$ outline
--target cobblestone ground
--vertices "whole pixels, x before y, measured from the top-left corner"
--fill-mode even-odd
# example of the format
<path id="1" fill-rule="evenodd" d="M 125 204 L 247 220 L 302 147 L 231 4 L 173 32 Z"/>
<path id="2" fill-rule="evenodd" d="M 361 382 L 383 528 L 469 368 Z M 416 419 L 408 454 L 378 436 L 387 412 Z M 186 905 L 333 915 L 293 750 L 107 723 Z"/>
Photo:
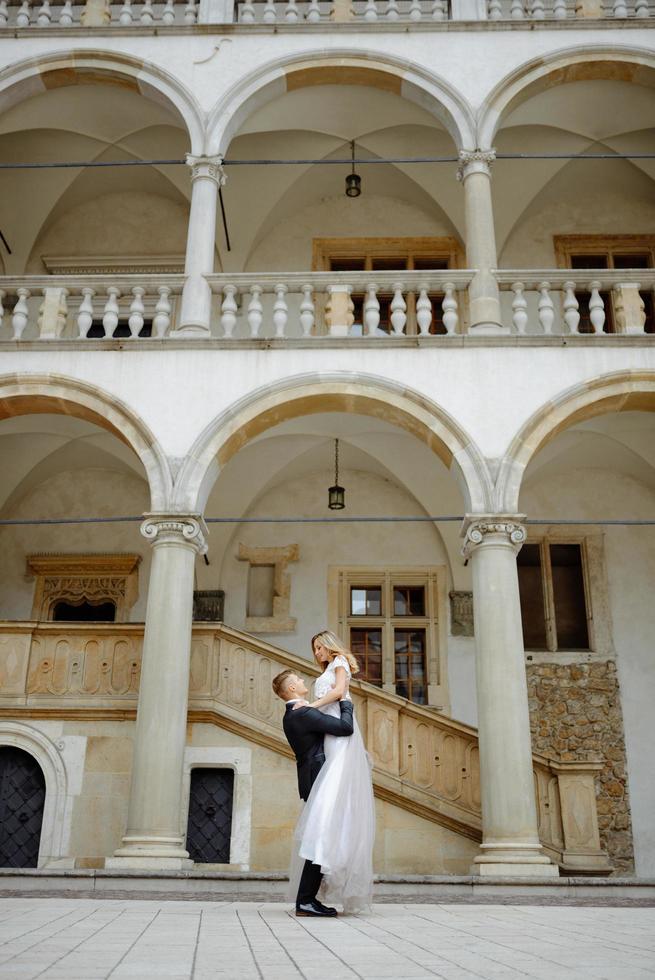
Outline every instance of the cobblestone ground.
<path id="1" fill-rule="evenodd" d="M 445 904 L 377 905 L 370 914 L 329 920 L 297 919 L 284 904 L 40 898 L 0 898 L 0 977 L 4 980 L 55 978 L 62 980 L 94 980 L 102 978 L 160 978 L 186 980 L 383 980 L 475 980 L 534 978 L 541 980 L 643 980 L 655 977 L 655 907 Z"/>

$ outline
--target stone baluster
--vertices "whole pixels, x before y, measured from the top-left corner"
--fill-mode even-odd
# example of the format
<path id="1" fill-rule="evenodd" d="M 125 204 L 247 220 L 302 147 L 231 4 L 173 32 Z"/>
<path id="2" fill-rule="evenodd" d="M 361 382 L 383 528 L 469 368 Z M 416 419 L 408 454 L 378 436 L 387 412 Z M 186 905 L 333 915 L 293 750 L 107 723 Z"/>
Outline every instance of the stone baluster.
<path id="1" fill-rule="evenodd" d="M 297 0 L 287 0 L 284 12 L 284 21 L 287 23 L 297 23 L 299 19 L 299 13 L 297 4 Z"/>
<path id="2" fill-rule="evenodd" d="M 488 7 L 488 20 L 494 21 L 502 19 L 502 9 L 501 0 L 489 0 Z"/>
<path id="3" fill-rule="evenodd" d="M 237 313 L 238 307 L 236 299 L 237 287 L 231 284 L 228 284 L 223 287 L 223 299 L 221 307 L 221 325 L 226 339 L 232 338 L 237 321 Z"/>
<path id="4" fill-rule="evenodd" d="M 24 331 L 27 325 L 29 316 L 29 310 L 27 301 L 30 296 L 30 290 L 24 287 L 17 288 L 17 301 L 14 307 L 12 319 L 13 336 L 12 340 L 21 340 Z"/>
<path id="5" fill-rule="evenodd" d="M 52 13 L 49 0 L 42 0 L 42 3 L 37 13 L 37 26 L 42 27 L 47 27 L 51 25 L 52 21 Z"/>
<path id="6" fill-rule="evenodd" d="M 513 876 L 558 876 L 558 869 L 544 853 L 539 839 L 534 785 L 527 686 L 522 631 L 516 555 L 526 537 L 521 515 L 467 515 L 463 526 L 464 540 L 463 554 L 472 564 L 476 658 L 476 675 L 483 840 L 472 870 L 482 875 Z"/>
<path id="7" fill-rule="evenodd" d="M 432 21 L 442 21 L 446 19 L 447 9 L 444 0 L 433 0 L 431 11 Z"/>
<path id="8" fill-rule="evenodd" d="M 523 282 L 518 281 L 512 284 L 512 288 L 514 295 L 512 305 L 512 320 L 517 333 L 520 335 L 525 335 L 528 321 L 527 305 L 527 300 L 524 294 L 525 286 Z"/>
<path id="9" fill-rule="evenodd" d="M 123 26 L 128 26 L 132 24 L 134 19 L 131 0 L 124 0 L 119 13 L 119 24 Z"/>
<path id="10" fill-rule="evenodd" d="M 378 330 L 380 321 L 380 304 L 377 297 L 378 285 L 374 283 L 367 285 L 367 293 L 364 305 L 364 331 L 367 336 L 375 336 Z"/>
<path id="11" fill-rule="evenodd" d="M 6 26 L 8 22 L 8 7 L 7 0 L 0 0 L 0 27 Z"/>
<path id="12" fill-rule="evenodd" d="M 553 0 L 553 15 L 554 19 L 564 19 L 567 17 L 567 13 L 566 0 Z"/>
<path id="13" fill-rule="evenodd" d="M 59 26 L 66 27 L 73 25 L 73 15 L 72 0 L 65 0 L 65 1 L 59 15 L 58 22 Z"/>
<path id="14" fill-rule="evenodd" d="M 89 286 L 84 286 L 82 289 L 82 300 L 79 307 L 77 317 L 78 335 L 81 339 L 86 338 L 93 322 L 93 298 L 95 294 L 95 290 Z"/>
<path id="15" fill-rule="evenodd" d="M 364 21 L 370 23 L 377 22 L 379 18 L 378 10 L 376 0 L 367 0 L 365 10 L 364 8 L 363 17 Z"/>
<path id="16" fill-rule="evenodd" d="M 422 18 L 422 10 L 420 0 L 411 0 L 411 1 L 408 13 L 408 19 L 412 22 L 420 22 Z"/>
<path id="17" fill-rule="evenodd" d="M 491 189 L 491 164 L 495 158 L 495 150 L 462 150 L 459 154 L 460 164 L 457 175 L 464 185 L 467 265 L 476 271 L 469 287 L 471 326 L 471 332 L 482 334 L 502 334 L 510 331 L 502 325 L 498 285 L 492 271 L 497 267 L 497 259 Z"/>
<path id="18" fill-rule="evenodd" d="M 139 20 L 142 25 L 147 26 L 151 26 L 154 21 L 154 17 L 153 0 L 144 0 Z"/>
<path id="19" fill-rule="evenodd" d="M 538 285 L 540 295 L 538 303 L 538 319 L 544 334 L 551 335 L 555 316 L 553 300 L 550 295 L 550 290 L 551 286 L 550 282 L 544 281 Z"/>
<path id="20" fill-rule="evenodd" d="M 180 869 L 191 865 L 185 846 L 181 810 L 184 754 L 186 739 L 195 558 L 206 552 L 205 529 L 199 515 L 148 514 L 140 530 L 153 546 L 144 635 L 127 826 L 121 845 L 105 866 L 112 868 Z"/>
<path id="21" fill-rule="evenodd" d="M 399 20 L 400 16 L 397 0 L 387 0 L 385 15 L 386 19 L 394 22 Z"/>
<path id="22" fill-rule="evenodd" d="M 391 322 L 394 335 L 398 336 L 404 334 L 407 318 L 406 313 L 407 305 L 403 296 L 403 291 L 404 287 L 402 283 L 396 283 L 393 285 L 394 293 L 391 304 Z"/>
<path id="23" fill-rule="evenodd" d="M 175 24 L 175 4 L 174 0 L 166 0 L 166 2 L 162 14 L 162 23 L 167 26 L 171 26 Z"/>
<path id="24" fill-rule="evenodd" d="M 318 0 L 310 0 L 305 17 L 306 21 L 309 23 L 320 23 L 321 17 L 320 6 Z"/>
<path id="25" fill-rule="evenodd" d="M 157 290 L 159 297 L 155 309 L 155 314 L 153 318 L 153 330 L 156 338 L 161 339 L 165 336 L 170 327 L 171 317 L 170 287 L 166 286 L 159 286 Z"/>
<path id="26" fill-rule="evenodd" d="M 198 157 L 187 154 L 187 164 L 191 167 L 192 191 L 187 241 L 185 268 L 186 281 L 183 288 L 179 329 L 173 332 L 175 336 L 209 337 L 210 332 L 211 290 L 205 276 L 212 273 L 214 268 L 216 211 L 219 185 L 224 185 L 225 179 L 221 157 Z"/>
<path id="27" fill-rule="evenodd" d="M 649 4 L 648 0 L 635 0 L 635 17 L 639 19 L 650 18 L 650 13 Z"/>
<path id="28" fill-rule="evenodd" d="M 118 325 L 119 317 L 119 311 L 118 298 L 121 294 L 119 288 L 110 285 L 107 289 L 108 298 L 105 304 L 103 318 L 103 325 L 106 337 L 112 337 Z"/>
<path id="29" fill-rule="evenodd" d="M 416 317 L 420 335 L 426 336 L 430 334 L 430 328 L 432 324 L 433 314 L 431 301 L 428 295 L 428 284 L 421 284 L 419 287 L 419 296 L 416 303 Z"/>
<path id="30" fill-rule="evenodd" d="M 246 0 L 240 5 L 239 12 L 239 22 L 247 24 L 251 24 L 255 23 L 255 7 L 251 0 Z"/>
<path id="31" fill-rule="evenodd" d="M 262 287 L 254 283 L 250 289 L 251 298 L 248 306 L 247 315 L 247 320 L 250 332 L 250 336 L 254 338 L 258 337 L 263 319 L 263 306 L 260 298 L 262 293 Z"/>
<path id="32" fill-rule="evenodd" d="M 601 281 L 594 280 L 589 285 L 591 293 L 589 302 L 590 318 L 595 334 L 602 334 L 605 323 L 606 317 L 603 300 L 598 292 L 601 287 Z"/>
<path id="33" fill-rule="evenodd" d="M 30 4 L 29 0 L 23 0 L 16 16 L 16 26 L 19 28 L 24 28 L 29 27 L 30 21 Z"/>
<path id="34" fill-rule="evenodd" d="M 145 309 L 143 299 L 145 292 L 144 287 L 136 286 L 132 288 L 133 299 L 130 308 L 130 315 L 128 321 L 130 331 L 130 335 L 132 339 L 138 338 L 140 332 L 144 325 L 144 313 Z"/>
<path id="35" fill-rule="evenodd" d="M 544 0 L 531 0 L 530 12 L 533 20 L 545 20 L 545 11 Z"/>
<path id="36" fill-rule="evenodd" d="M 625 0 L 614 0 L 612 11 L 614 18 L 626 18 L 628 14 L 627 4 L 626 4 Z"/>
<path id="37" fill-rule="evenodd" d="M 315 308 L 312 296 L 313 288 L 311 284 L 306 284 L 302 286 L 302 298 L 300 308 L 300 321 L 303 337 L 310 337 L 314 328 L 315 322 Z"/>
<path id="38" fill-rule="evenodd" d="M 459 320 L 458 313 L 458 304 L 455 295 L 455 287 L 453 283 L 449 282 L 444 285 L 445 294 L 442 302 L 442 319 L 448 335 L 452 335 L 456 333 Z"/>
<path id="39" fill-rule="evenodd" d="M 55 286 L 43 288 L 44 300 L 39 309 L 38 328 L 40 339 L 57 339 L 61 336 L 65 328 L 68 310 L 67 305 L 68 289 Z"/>
<path id="40" fill-rule="evenodd" d="M 510 18 L 514 20 L 520 20 L 525 18 L 525 9 L 523 5 L 523 0 L 511 0 L 510 9 Z"/>
<path id="41" fill-rule="evenodd" d="M 266 0 L 266 5 L 265 5 L 262 17 L 262 21 L 267 24 L 273 24 L 277 22 L 277 13 L 275 4 L 275 0 Z"/>
<path id="42" fill-rule="evenodd" d="M 6 295 L 5 289 L 0 289 L 0 330 L 3 324 L 5 311 L 3 304 L 3 301 Z"/>
<path id="43" fill-rule="evenodd" d="M 273 308 L 273 322 L 276 338 L 284 338 L 288 319 L 288 305 L 285 298 L 288 288 L 284 283 L 280 283 L 275 286 L 275 291 L 276 297 Z"/>
<path id="44" fill-rule="evenodd" d="M 188 25 L 196 24 L 198 15 L 198 10 L 196 0 L 188 0 L 184 10 L 184 23 Z"/>
<path id="45" fill-rule="evenodd" d="M 348 285 L 334 285 L 328 287 L 328 300 L 326 306 L 326 321 L 330 336 L 347 337 L 354 322 L 354 305 L 351 298 L 352 287 Z"/>
<path id="46" fill-rule="evenodd" d="M 643 300 L 640 294 L 640 284 L 632 282 L 617 283 L 613 288 L 614 307 L 616 318 L 617 332 L 627 334 L 643 334 L 645 325 L 645 308 Z"/>
<path id="47" fill-rule="evenodd" d="M 580 314 L 579 313 L 579 304 L 575 294 L 576 283 L 572 281 L 568 281 L 564 283 L 565 294 L 563 303 L 564 313 L 564 319 L 572 334 L 577 334 L 579 331 Z"/>

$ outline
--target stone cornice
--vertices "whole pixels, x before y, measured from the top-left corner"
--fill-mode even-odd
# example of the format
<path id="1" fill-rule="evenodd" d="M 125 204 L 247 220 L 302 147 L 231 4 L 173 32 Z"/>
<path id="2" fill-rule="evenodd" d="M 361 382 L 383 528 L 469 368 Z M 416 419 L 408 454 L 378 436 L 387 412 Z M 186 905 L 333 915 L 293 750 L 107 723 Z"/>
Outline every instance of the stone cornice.
<path id="1" fill-rule="evenodd" d="M 26 560 L 28 574 L 38 575 L 76 577 L 101 576 L 126 576 L 132 573 L 141 561 L 141 556 L 136 554 L 72 554 L 45 554 L 28 556 Z"/>

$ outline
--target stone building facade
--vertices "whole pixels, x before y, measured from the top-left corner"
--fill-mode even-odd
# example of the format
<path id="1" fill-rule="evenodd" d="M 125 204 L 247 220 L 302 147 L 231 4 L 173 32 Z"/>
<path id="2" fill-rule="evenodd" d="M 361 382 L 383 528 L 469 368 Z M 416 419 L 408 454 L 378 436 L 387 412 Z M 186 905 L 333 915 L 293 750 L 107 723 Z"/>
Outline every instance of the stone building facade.
<path id="1" fill-rule="evenodd" d="M 654 788 L 649 720 L 655 689 L 653 666 L 655 323 L 655 8 L 646 0 L 600 5 L 589 0 L 313 0 L 26 3 L 0 10 L 0 157 L 3 161 L 0 290 L 0 765 L 4 779 L 2 861 L 10 866 L 284 870 L 297 810 L 293 768 L 269 680 L 283 666 L 314 676 L 308 640 L 324 624 L 341 633 L 363 662 L 353 698 L 373 761 L 378 820 L 375 862 L 379 873 L 538 876 L 655 873 Z M 328 492 L 345 489 L 345 510 L 330 509 Z"/>

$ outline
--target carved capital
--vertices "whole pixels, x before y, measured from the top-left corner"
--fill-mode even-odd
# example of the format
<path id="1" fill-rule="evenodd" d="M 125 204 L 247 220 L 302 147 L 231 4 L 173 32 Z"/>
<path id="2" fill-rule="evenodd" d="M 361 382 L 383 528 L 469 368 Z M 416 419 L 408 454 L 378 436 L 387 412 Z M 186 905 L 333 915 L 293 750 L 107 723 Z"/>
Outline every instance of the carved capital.
<path id="1" fill-rule="evenodd" d="M 467 560 L 476 548 L 486 543 L 491 543 L 492 537 L 495 543 L 499 535 L 505 538 L 505 542 L 513 547 L 518 552 L 528 536 L 525 527 L 521 522 L 525 515 L 499 515 L 466 515 L 462 531 L 464 538 L 462 553 Z"/>
<path id="2" fill-rule="evenodd" d="M 190 154 L 186 154 L 186 163 L 191 169 L 192 182 L 199 178 L 209 178 L 215 181 L 220 186 L 225 186 L 227 179 L 223 165 L 223 156 L 197 156 Z"/>
<path id="3" fill-rule="evenodd" d="M 161 542 L 175 542 L 188 544 L 193 546 L 198 554 L 205 554 L 208 549 L 206 538 L 206 527 L 201 515 L 167 514 L 147 514 L 141 526 L 141 534 L 153 544 Z"/>
<path id="4" fill-rule="evenodd" d="M 482 173 L 490 177 L 491 167 L 496 158 L 496 149 L 490 149 L 486 150 L 477 149 L 473 150 L 459 150 L 459 164 L 457 172 L 457 180 L 461 181 L 465 180 L 468 176 L 474 173 Z"/>

